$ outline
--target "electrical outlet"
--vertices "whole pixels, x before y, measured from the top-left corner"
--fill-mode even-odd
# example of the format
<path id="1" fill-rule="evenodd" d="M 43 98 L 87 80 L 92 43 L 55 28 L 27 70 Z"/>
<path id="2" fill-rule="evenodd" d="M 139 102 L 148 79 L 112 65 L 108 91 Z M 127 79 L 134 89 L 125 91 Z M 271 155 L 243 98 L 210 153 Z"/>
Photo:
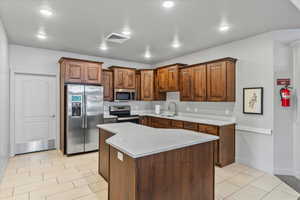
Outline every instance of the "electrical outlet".
<path id="1" fill-rule="evenodd" d="M 186 111 L 190 111 L 190 108 L 188 107 L 187 106 Z"/>
<path id="2" fill-rule="evenodd" d="M 117 158 L 121 161 L 123 162 L 124 161 L 123 154 L 124 153 L 118 152 L 117 153 Z"/>
<path id="3" fill-rule="evenodd" d="M 230 113 L 230 112 L 227 108 L 225 111 L 226 116 L 227 115 L 231 114 Z"/>
<path id="4" fill-rule="evenodd" d="M 198 108 L 194 108 L 194 112 L 198 112 Z"/>

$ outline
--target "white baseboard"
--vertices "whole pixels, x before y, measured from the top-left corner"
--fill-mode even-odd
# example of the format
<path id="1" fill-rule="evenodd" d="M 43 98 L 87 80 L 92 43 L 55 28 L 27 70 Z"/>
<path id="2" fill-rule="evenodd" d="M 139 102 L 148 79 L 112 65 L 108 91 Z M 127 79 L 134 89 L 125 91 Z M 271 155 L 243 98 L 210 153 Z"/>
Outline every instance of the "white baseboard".
<path id="1" fill-rule="evenodd" d="M 296 174 L 294 170 L 290 169 L 274 169 L 274 174 L 279 175 L 285 175 L 292 176 L 296 176 Z"/>

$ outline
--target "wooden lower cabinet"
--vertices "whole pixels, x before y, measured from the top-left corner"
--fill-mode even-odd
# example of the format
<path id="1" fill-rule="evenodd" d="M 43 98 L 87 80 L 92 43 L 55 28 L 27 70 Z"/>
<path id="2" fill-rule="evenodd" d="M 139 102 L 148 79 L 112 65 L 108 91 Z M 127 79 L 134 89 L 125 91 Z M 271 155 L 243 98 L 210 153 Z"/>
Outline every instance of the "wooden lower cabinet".
<path id="1" fill-rule="evenodd" d="M 160 153 L 135 159 L 130 157 L 125 154 L 110 146 L 110 169 L 109 192 L 109 199 L 112 200 L 201 200 L 214 200 L 214 176 L 213 147 L 213 142 L 204 143 L 183 148 Z M 123 161 L 118 159 L 118 152 L 123 154 Z"/>
<path id="2" fill-rule="evenodd" d="M 102 130 L 104 129 L 99 129 L 99 154 L 98 171 L 101 176 L 107 181 L 109 181 L 109 154 L 110 154 L 109 150 L 109 146 L 106 142 L 105 144 L 105 140 L 112 136 L 113 136 L 113 134 L 109 132 Z"/>
<path id="3" fill-rule="evenodd" d="M 163 118 L 155 117 L 142 116 L 140 119 L 140 124 L 156 128 L 170 128 L 183 129 L 195 131 L 218 136 L 220 139 L 214 142 L 214 154 L 215 164 L 222 167 L 229 165 L 235 162 L 235 124 L 224 126 L 216 126 L 204 124 L 200 124 L 196 123 L 177 120 L 172 120 Z"/>
<path id="4" fill-rule="evenodd" d="M 151 127 L 158 128 L 171 128 L 171 120 L 163 118 L 151 117 L 150 120 Z"/>

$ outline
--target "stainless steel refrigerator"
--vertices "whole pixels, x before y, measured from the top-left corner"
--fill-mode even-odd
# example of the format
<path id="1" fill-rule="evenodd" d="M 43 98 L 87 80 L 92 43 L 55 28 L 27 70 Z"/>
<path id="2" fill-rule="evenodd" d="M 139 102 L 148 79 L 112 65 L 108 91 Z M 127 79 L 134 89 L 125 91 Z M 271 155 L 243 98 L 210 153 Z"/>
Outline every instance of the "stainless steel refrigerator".
<path id="1" fill-rule="evenodd" d="M 96 126 L 98 124 L 103 124 L 103 87 L 101 86 L 84 85 L 72 84 L 65 85 L 67 93 L 66 111 L 66 152 L 68 155 L 73 154 L 87 152 L 91 151 L 98 150 L 99 136 L 99 132 Z"/>

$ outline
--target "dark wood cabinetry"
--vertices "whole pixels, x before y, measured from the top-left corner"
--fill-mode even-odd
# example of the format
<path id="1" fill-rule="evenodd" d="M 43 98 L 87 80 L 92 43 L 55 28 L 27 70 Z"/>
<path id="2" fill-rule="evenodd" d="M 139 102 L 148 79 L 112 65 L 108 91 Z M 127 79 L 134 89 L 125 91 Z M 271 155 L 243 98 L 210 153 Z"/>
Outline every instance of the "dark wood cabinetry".
<path id="1" fill-rule="evenodd" d="M 154 100 L 154 70 L 141 70 L 141 100 L 145 101 L 149 101 Z"/>
<path id="2" fill-rule="evenodd" d="M 205 101 L 206 99 L 207 94 L 206 93 L 207 84 L 206 75 L 206 66 L 204 65 L 200 65 L 193 67 L 193 100 L 196 101 Z"/>
<path id="3" fill-rule="evenodd" d="M 159 88 L 158 75 L 158 74 L 157 70 L 154 70 L 154 100 L 158 101 L 162 101 L 166 100 L 166 93 L 164 92 L 160 92 Z"/>
<path id="4" fill-rule="evenodd" d="M 185 129 L 218 136 L 220 139 L 214 142 L 214 152 L 215 164 L 222 167 L 229 165 L 235 162 L 235 124 L 223 126 L 216 126 L 212 125 L 202 124 L 191 122 L 177 120 L 173 120 L 157 117 L 140 116 L 140 124 L 156 128 L 164 128 Z"/>
<path id="5" fill-rule="evenodd" d="M 207 100 L 210 101 L 235 101 L 235 64 L 236 60 L 228 58 L 221 61 L 214 62 L 207 65 Z"/>
<path id="6" fill-rule="evenodd" d="M 158 87 L 160 92 L 166 92 L 179 91 L 179 71 L 180 67 L 185 66 L 185 64 L 181 64 L 177 63 L 178 64 L 174 64 L 160 67 L 157 69 L 158 77 Z"/>
<path id="7" fill-rule="evenodd" d="M 191 65 L 187 67 L 180 69 L 180 97 L 181 101 L 235 101 L 235 65 L 236 59 L 230 58 L 225 58 L 219 60 L 211 61 L 207 63 L 203 63 Z"/>
<path id="8" fill-rule="evenodd" d="M 110 171 L 108 195 L 108 199 L 113 200 L 198 200 L 214 200 L 214 178 L 215 174 L 213 158 L 213 141 L 160 153 L 138 158 L 133 158 L 110 146 Z M 122 154 L 124 159 L 120 160 L 117 156 Z"/>
<path id="9" fill-rule="evenodd" d="M 114 88 L 117 89 L 135 89 L 136 87 L 136 70 L 133 68 L 129 68 L 116 66 L 112 66 L 108 68 L 113 71 L 114 81 Z"/>
<path id="10" fill-rule="evenodd" d="M 110 70 L 103 70 L 102 73 L 102 82 L 104 89 L 103 87 L 104 91 L 103 94 L 105 102 L 106 101 L 112 101 L 113 99 L 113 72 Z"/>
<path id="11" fill-rule="evenodd" d="M 101 78 L 102 66 L 102 62 L 96 62 L 84 60 L 69 58 L 61 58 L 59 61 L 61 68 L 60 66 L 61 74 L 61 80 L 65 83 L 73 83 L 92 84 L 101 85 L 102 81 Z"/>
<path id="12" fill-rule="evenodd" d="M 137 70 L 136 73 L 136 95 L 135 93 L 136 99 L 137 101 L 141 100 L 141 74 L 140 70 Z"/>
<path id="13" fill-rule="evenodd" d="M 156 128 L 170 128 L 171 126 L 171 120 L 163 118 L 151 117 L 147 120 L 149 120 L 148 123 L 150 123 L 150 126 Z"/>
<path id="14" fill-rule="evenodd" d="M 114 135 L 113 134 L 102 129 L 99 130 L 99 162 L 100 160 L 102 161 L 97 163 L 99 164 L 98 169 L 99 174 L 107 181 L 109 181 L 109 145 L 104 141 L 109 138 Z"/>
<path id="15" fill-rule="evenodd" d="M 180 100 L 183 101 L 192 101 L 193 99 L 193 68 L 185 68 L 180 70 Z"/>

